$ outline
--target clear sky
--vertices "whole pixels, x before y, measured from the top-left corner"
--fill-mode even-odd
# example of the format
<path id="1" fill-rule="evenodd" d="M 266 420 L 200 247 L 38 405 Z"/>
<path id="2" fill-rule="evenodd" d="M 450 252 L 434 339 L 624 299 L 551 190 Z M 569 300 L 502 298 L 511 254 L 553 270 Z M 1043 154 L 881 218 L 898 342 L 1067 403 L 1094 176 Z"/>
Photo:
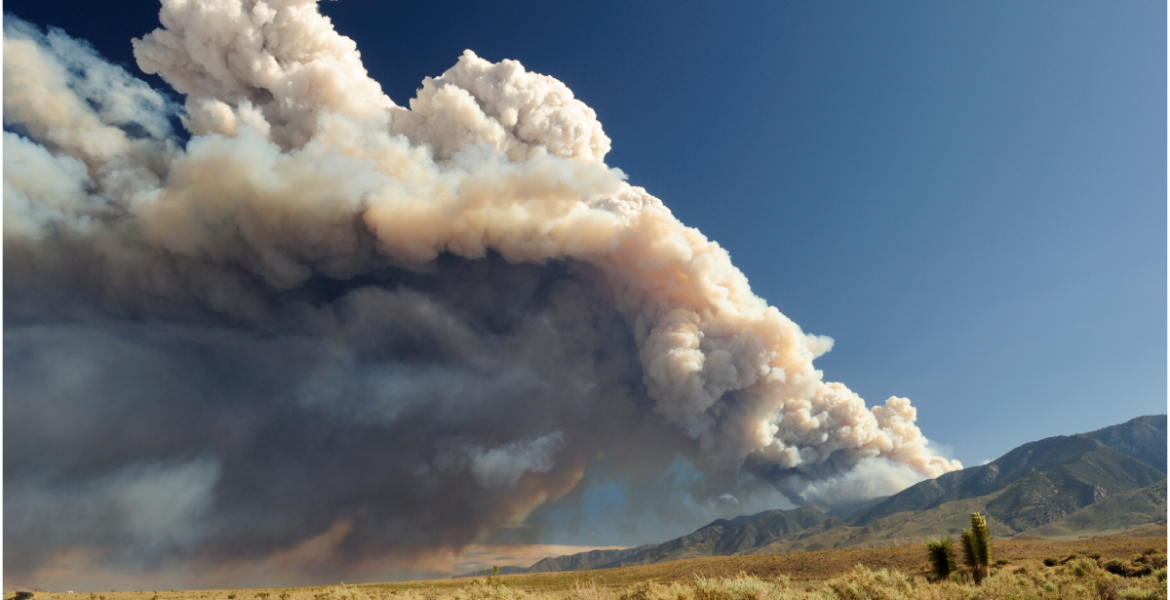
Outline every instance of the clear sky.
<path id="1" fill-rule="evenodd" d="M 816 362 L 828 381 L 842 381 L 874 405 L 894 394 L 912 399 L 923 432 L 968 466 L 995 458 L 1017 445 L 1048 436 L 1087 431 L 1167 409 L 1166 3 L 1157 1 L 817 2 L 491 2 L 344 0 L 320 4 L 340 32 L 355 39 L 369 73 L 398 104 L 407 104 L 425 76 L 439 76 L 468 48 L 487 60 L 517 59 L 529 70 L 555 76 L 596 112 L 614 146 L 605 160 L 665 202 L 681 220 L 723 245 L 760 295 L 811 333 L 833 336 L 836 347 Z M 139 75 L 129 41 L 157 27 L 157 1 L 8 0 L 3 9 L 36 24 L 58 26 Z M 157 77 L 144 77 L 159 89 L 167 88 Z"/>

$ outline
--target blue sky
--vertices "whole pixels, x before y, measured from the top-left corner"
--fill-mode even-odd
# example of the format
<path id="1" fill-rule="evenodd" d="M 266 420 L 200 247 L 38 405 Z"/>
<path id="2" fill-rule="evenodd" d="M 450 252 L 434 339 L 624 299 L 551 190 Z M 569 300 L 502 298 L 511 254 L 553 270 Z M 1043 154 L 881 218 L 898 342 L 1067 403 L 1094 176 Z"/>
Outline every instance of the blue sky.
<path id="1" fill-rule="evenodd" d="M 758 293 L 812 333 L 834 336 L 837 347 L 818 361 L 828 380 L 843 381 L 874 404 L 893 394 L 912 398 L 925 433 L 967 464 L 993 458 L 1029 439 L 1088 430 L 1166 409 L 1166 5 L 1160 2 L 788 3 L 511 2 L 471 5 L 457 2 L 393 3 L 347 0 L 321 3 L 340 31 L 355 39 L 371 74 L 398 103 L 405 104 L 424 76 L 442 73 L 466 47 L 491 60 L 516 58 L 530 70 L 556 76 L 597 112 L 614 144 L 607 161 L 666 202 L 681 219 L 727 247 Z M 59 26 L 135 72 L 129 41 L 156 27 L 157 4 L 151 1 L 108 3 L 10 0 L 6 10 L 39 24 Z"/>

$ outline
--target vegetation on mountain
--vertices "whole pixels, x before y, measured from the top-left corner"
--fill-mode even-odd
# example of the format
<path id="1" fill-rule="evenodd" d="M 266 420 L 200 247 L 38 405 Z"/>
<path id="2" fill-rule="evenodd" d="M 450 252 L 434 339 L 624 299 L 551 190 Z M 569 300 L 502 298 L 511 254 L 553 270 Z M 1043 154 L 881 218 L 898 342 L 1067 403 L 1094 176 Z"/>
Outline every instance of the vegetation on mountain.
<path id="1" fill-rule="evenodd" d="M 840 526 L 845 523 L 838 518 L 826 515 L 811 507 L 803 507 L 797 509 L 768 511 L 731 520 L 720 519 L 688 535 L 660 544 L 651 546 L 629 556 L 595 568 L 611 568 L 706 556 L 727 556 L 745 553 L 778 540 L 793 537 L 808 537 Z"/>
<path id="2" fill-rule="evenodd" d="M 1156 524 L 1165 525 L 1167 521 L 1167 481 L 1163 480 L 1155 484 L 1139 489 L 1118 493 L 1070 514 L 1061 520 L 1026 530 L 1021 535 L 1031 536 L 1060 537 L 1111 534 L 1127 531 L 1144 524 Z"/>
<path id="3" fill-rule="evenodd" d="M 1148 486 L 1164 478 L 1164 473 L 1129 455 L 1109 447 L 1094 439 L 1075 435 L 1054 437 L 1022 445 L 990 463 L 957 471 L 917 484 L 854 516 L 848 521 L 851 526 L 863 526 L 900 512 L 928 510 L 953 501 L 1000 494 L 986 506 L 985 514 L 995 517 L 1016 532 L 1053 521 L 1117 492 Z"/>
<path id="4" fill-rule="evenodd" d="M 1134 457 L 1166 473 L 1167 467 L 1167 415 L 1150 415 L 1136 418 L 1121 424 L 1100 429 L 1082 435 L 1096 440 L 1109 447 Z"/>
<path id="5" fill-rule="evenodd" d="M 601 550 L 596 550 L 570 555 L 544 558 L 527 569 L 521 569 L 520 572 L 546 572 L 584 570 L 593 569 L 620 562 L 643 551 L 653 548 L 656 544 L 648 544 L 637 547 L 623 549 Z"/>

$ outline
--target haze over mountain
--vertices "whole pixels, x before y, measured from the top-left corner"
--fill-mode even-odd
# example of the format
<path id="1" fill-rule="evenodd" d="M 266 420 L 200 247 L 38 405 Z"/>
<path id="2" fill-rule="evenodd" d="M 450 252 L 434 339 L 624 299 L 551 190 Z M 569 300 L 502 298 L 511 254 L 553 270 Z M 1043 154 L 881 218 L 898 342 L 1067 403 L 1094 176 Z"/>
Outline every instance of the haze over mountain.
<path id="1" fill-rule="evenodd" d="M 688 535 L 659 544 L 547 558 L 526 569 L 510 567 L 508 573 L 609 568 L 698 557 L 774 553 L 842 547 L 913 542 L 930 535 L 957 534 L 969 523 L 970 512 L 984 512 L 996 537 L 1006 538 L 1018 535 L 1061 537 L 1116 533 L 1144 525 L 1166 523 L 1166 469 L 1167 415 L 1152 415 L 1082 434 L 1058 436 L 1023 444 L 990 463 L 953 472 L 920 483 L 884 499 L 877 499 L 845 520 L 810 507 L 770 511 L 716 521 Z"/>

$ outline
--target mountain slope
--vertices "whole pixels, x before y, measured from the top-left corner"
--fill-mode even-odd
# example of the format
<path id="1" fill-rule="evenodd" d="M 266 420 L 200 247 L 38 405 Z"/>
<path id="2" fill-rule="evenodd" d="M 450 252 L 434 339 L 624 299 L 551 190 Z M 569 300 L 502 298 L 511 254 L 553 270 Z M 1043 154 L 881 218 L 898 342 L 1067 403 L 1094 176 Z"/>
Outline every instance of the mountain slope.
<path id="1" fill-rule="evenodd" d="M 1105 445 L 1143 461 L 1165 473 L 1167 468 L 1167 415 L 1152 415 L 1135 418 L 1125 423 L 1093 431 L 1082 435 L 1097 440 Z"/>
<path id="2" fill-rule="evenodd" d="M 1167 518 L 1167 481 L 1163 480 L 1153 485 L 1117 494 L 1079 510 L 1060 520 L 1027 530 L 1023 534 L 1050 537 L 1059 537 L 1103 535 L 1129 530 L 1141 525 L 1152 523 L 1165 525 Z"/>
<path id="3" fill-rule="evenodd" d="M 745 520 L 741 517 L 731 521 L 720 519 L 688 535 L 657 545 L 631 556 L 600 567 L 607 568 L 645 564 L 703 556 L 727 556 L 741 553 L 770 543 L 786 536 L 803 533 L 810 534 L 837 527 L 845 523 L 839 519 L 826 515 L 810 507 L 788 510 L 775 510 L 756 514 Z"/>
<path id="4" fill-rule="evenodd" d="M 924 536 L 957 535 L 968 525 L 971 512 L 986 514 L 994 536 L 1002 538 L 1018 535 L 1062 536 L 1115 533 L 1149 523 L 1166 524 L 1166 415 L 1143 417 L 1085 434 L 1052 437 L 1019 446 L 994 461 L 924 481 L 891 496 L 875 500 L 845 520 L 808 507 L 765 512 L 716 521 L 687 535 L 663 543 L 622 550 L 607 550 L 545 559 L 530 567 L 529 572 L 614 568 L 699 557 L 777 553 L 919 542 Z"/>
<path id="5" fill-rule="evenodd" d="M 1053 521 L 1115 492 L 1147 486 L 1163 478 L 1162 472 L 1146 463 L 1085 436 L 1074 435 L 1054 437 L 1022 445 L 989 464 L 965 469 L 919 483 L 856 515 L 849 520 L 850 525 L 863 525 L 908 510 L 928 510 L 947 502 L 984 496 L 1004 490 L 1016 482 L 1023 482 L 987 508 L 988 512 L 1009 523 L 1017 530 Z"/>
<path id="6" fill-rule="evenodd" d="M 632 548 L 608 550 L 597 550 L 569 555 L 544 558 L 523 572 L 548 572 L 586 570 L 617 562 L 656 546 L 656 544 L 647 544 L 639 547 Z"/>

